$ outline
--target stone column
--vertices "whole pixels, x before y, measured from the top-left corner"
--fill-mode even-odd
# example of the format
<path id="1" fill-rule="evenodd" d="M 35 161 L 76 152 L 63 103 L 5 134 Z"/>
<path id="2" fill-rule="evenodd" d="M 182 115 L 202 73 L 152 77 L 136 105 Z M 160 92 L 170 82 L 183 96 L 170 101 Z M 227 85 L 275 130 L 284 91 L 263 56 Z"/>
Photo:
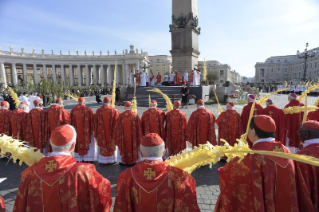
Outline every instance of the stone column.
<path id="1" fill-rule="evenodd" d="M 95 85 L 98 84 L 98 76 L 96 68 L 96 65 L 93 65 L 93 73 L 94 83 Z"/>
<path id="2" fill-rule="evenodd" d="M 90 83 L 90 79 L 91 77 L 89 71 L 87 63 L 85 66 L 86 72 L 86 85 L 88 86 Z"/>
<path id="3" fill-rule="evenodd" d="M 43 65 L 43 66 L 44 79 L 47 79 L 47 69 L 46 65 Z"/>
<path id="4" fill-rule="evenodd" d="M 71 63 L 69 66 L 70 81 L 70 86 L 73 86 L 74 84 L 74 75 Z"/>
<path id="5" fill-rule="evenodd" d="M 24 84 L 26 84 L 27 76 L 27 68 L 26 64 L 23 64 L 23 68 L 22 73 L 23 71 L 23 76 Z"/>
<path id="6" fill-rule="evenodd" d="M 139 67 L 139 63 L 136 63 L 135 71 L 136 73 L 136 70 L 139 70 L 140 73 Z"/>
<path id="7" fill-rule="evenodd" d="M 12 84 L 14 86 L 16 86 L 18 83 L 17 77 L 16 64 L 14 63 L 12 63 L 11 70 Z"/>
<path id="8" fill-rule="evenodd" d="M 100 65 L 101 80 L 101 85 L 104 86 L 105 81 L 105 77 L 104 68 L 103 64 Z"/>
<path id="9" fill-rule="evenodd" d="M 79 86 L 82 86 L 82 78 L 83 80 L 82 75 L 82 70 L 80 65 L 77 65 L 78 75 L 78 82 Z"/>
<path id="10" fill-rule="evenodd" d="M 128 80 L 127 76 L 130 76 L 130 69 L 128 64 L 125 64 L 126 68 L 126 79 L 125 77 L 127 84 L 130 84 L 130 81 L 131 79 Z"/>
<path id="11" fill-rule="evenodd" d="M 52 69 L 53 81 L 56 86 L 57 81 L 56 76 L 56 69 L 54 64 L 52 65 Z"/>
<path id="12" fill-rule="evenodd" d="M 116 83 L 119 83 L 121 81 L 119 80 L 119 69 L 118 68 L 119 66 L 118 64 L 115 64 L 116 67 L 113 68 L 116 68 Z M 114 77 L 114 76 L 113 76 Z M 114 79 L 114 78 L 113 79 Z"/>
<path id="13" fill-rule="evenodd" d="M 61 65 L 61 75 L 62 83 L 64 86 L 65 82 L 65 74 L 64 65 Z"/>
<path id="14" fill-rule="evenodd" d="M 1 86 L 4 88 L 8 87 L 6 85 L 7 81 L 6 76 L 4 64 L 2 61 L 0 64 L 0 76 L 1 78 L 4 82 L 5 83 Z"/>
<path id="15" fill-rule="evenodd" d="M 111 85 L 113 81 L 113 76 L 112 78 L 113 75 L 112 66 L 113 65 L 109 64 L 107 70 L 107 80 L 109 85 Z"/>
<path id="16" fill-rule="evenodd" d="M 34 62 L 33 67 L 34 81 L 35 85 L 39 84 L 38 83 L 37 67 L 37 66 Z"/>
<path id="17" fill-rule="evenodd" d="M 126 66 L 123 62 L 122 67 L 122 72 L 123 86 L 126 84 L 126 73 L 127 69 L 126 71 Z"/>

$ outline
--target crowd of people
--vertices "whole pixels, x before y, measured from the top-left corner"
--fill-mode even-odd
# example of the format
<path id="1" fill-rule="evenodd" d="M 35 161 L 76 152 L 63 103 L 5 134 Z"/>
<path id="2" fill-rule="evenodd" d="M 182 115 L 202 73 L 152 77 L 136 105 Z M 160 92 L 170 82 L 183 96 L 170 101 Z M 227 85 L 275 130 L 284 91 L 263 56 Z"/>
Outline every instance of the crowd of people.
<path id="1" fill-rule="evenodd" d="M 111 106 L 111 100 L 108 96 L 103 99 L 103 105 L 94 113 L 91 108 L 85 105 L 85 98 L 80 97 L 77 104 L 69 113 L 63 107 L 63 100 L 59 99 L 46 112 L 42 108 L 42 99 L 33 99 L 34 108 L 26 112 L 28 104 L 22 101 L 17 109 L 10 111 L 8 101 L 2 101 L 0 115 L 0 133 L 25 141 L 31 146 L 38 148 L 46 157 L 24 171 L 13 211 L 109 211 L 112 204 L 111 187 L 109 181 L 97 172 L 93 163 L 95 159 L 102 164 L 112 164 L 118 161 L 120 165 L 131 167 L 121 173 L 118 178 L 114 211 L 200 211 L 197 202 L 195 179 L 186 172 L 162 162 L 169 157 L 190 149 L 190 143 L 194 147 L 208 142 L 213 145 L 225 145 L 219 139 L 225 139 L 232 147 L 244 132 L 249 121 L 249 114 L 256 96 L 249 94 L 248 103 L 240 114 L 234 110 L 235 103 L 228 102 L 226 111 L 222 112 L 216 120 L 213 113 L 205 108 L 205 103 L 201 98 L 197 102 L 197 109 L 191 115 L 188 121 L 185 113 L 180 110 L 181 105 L 180 101 L 175 101 L 173 110 L 167 113 L 157 108 L 157 101 L 151 101 L 150 108 L 144 112 L 141 118 L 133 112 L 131 102 L 126 102 L 124 106 L 125 111 L 121 113 Z M 232 211 L 236 210 L 253 211 L 287 211 L 318 211 L 318 180 L 319 168 L 288 159 L 249 153 L 239 164 L 237 158 L 219 169 L 220 194 L 214 211 Z M 283 110 L 275 106 L 272 100 L 268 98 L 266 109 L 256 103 L 253 117 L 250 122 L 247 141 L 252 150 L 277 151 L 319 157 L 319 111 L 308 113 L 308 121 L 302 123 L 303 113 L 284 114 Z M 286 107 L 304 106 L 297 99 L 297 94 L 290 93 Z M 218 126 L 218 140 L 215 134 L 215 122 Z M 74 151 L 74 157 L 70 156 Z"/>
<path id="2" fill-rule="evenodd" d="M 151 72 L 150 77 L 145 71 L 145 69 L 143 72 L 136 70 L 136 71 L 135 75 L 133 71 L 131 71 L 130 78 L 130 83 L 131 87 L 134 87 L 134 79 L 136 84 L 136 85 L 141 87 L 145 87 L 152 86 L 150 87 L 159 86 L 179 86 L 183 83 L 184 83 L 188 86 L 199 86 L 201 83 L 201 72 L 198 70 L 194 69 L 191 73 L 189 78 L 188 73 L 186 69 L 181 77 L 178 71 L 173 72 L 169 74 L 167 71 L 163 77 L 163 82 L 160 72 L 158 72 L 156 76 L 152 73 Z"/>

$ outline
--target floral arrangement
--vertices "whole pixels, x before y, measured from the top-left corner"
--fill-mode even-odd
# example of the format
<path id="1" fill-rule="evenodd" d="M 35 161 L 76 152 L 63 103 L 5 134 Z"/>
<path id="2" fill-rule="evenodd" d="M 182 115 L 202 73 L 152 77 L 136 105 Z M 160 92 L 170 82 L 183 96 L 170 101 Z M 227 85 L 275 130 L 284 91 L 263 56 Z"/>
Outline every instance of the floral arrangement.
<path id="1" fill-rule="evenodd" d="M 188 95 L 189 99 L 196 99 L 197 98 L 196 95 L 192 94 L 190 94 Z"/>
<path id="2" fill-rule="evenodd" d="M 228 96 L 232 99 L 238 98 L 238 95 L 235 93 L 233 93 Z"/>

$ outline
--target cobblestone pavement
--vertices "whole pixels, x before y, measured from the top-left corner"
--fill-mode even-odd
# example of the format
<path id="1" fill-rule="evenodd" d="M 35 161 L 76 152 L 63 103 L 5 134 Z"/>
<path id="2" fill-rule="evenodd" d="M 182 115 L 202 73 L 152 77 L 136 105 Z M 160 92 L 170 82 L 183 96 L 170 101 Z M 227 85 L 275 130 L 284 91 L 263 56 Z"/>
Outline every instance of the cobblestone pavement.
<path id="1" fill-rule="evenodd" d="M 192 176 L 196 179 L 196 184 L 198 204 L 202 212 L 203 211 L 213 211 L 220 191 L 219 188 L 218 174 L 217 172 L 218 168 L 224 166 L 225 162 L 219 162 L 213 166 L 211 170 L 208 166 L 202 167 L 192 173 Z M 19 187 L 21 172 L 28 167 L 25 165 L 20 166 L 6 159 L 0 159 L 0 194 L 5 199 L 7 211 L 12 211 L 15 198 L 17 193 L 18 185 Z M 115 198 L 116 183 L 118 175 L 127 168 L 116 164 L 112 165 L 103 165 L 95 163 L 98 172 L 100 173 L 110 181 L 112 186 L 113 205 Z M 271 97 L 276 105 L 282 109 L 287 103 L 287 95 L 282 95 L 278 94 Z M 86 97 L 87 106 L 92 107 L 94 113 L 102 104 L 95 103 L 95 97 Z M 187 117 L 190 117 L 191 113 L 196 110 L 196 105 L 190 105 L 188 109 L 182 109 L 182 111 L 186 113 Z M 218 117 L 218 110 L 217 105 L 207 105 L 206 108 L 213 112 L 216 118 Z M 64 102 L 65 104 L 65 108 L 70 111 L 76 103 L 74 100 L 69 100 Z M 317 98 L 315 97 L 308 97 L 308 105 L 312 105 Z M 240 114 L 244 105 L 236 105 L 235 108 Z M 142 108 L 138 108 L 138 113 L 140 117 L 147 108 Z M 122 113 L 124 110 L 123 106 L 116 107 Z M 1 182 L 1 178 L 6 178 L 2 183 Z M 226 106 L 222 105 L 224 111 Z M 162 108 L 166 113 L 166 108 Z"/>

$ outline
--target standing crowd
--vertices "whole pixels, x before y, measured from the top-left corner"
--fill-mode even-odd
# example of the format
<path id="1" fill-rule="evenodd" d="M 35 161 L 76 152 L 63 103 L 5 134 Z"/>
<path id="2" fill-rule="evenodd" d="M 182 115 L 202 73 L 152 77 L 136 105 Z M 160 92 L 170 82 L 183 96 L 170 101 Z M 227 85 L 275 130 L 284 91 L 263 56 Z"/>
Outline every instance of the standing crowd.
<path id="1" fill-rule="evenodd" d="M 98 173 L 92 163 L 96 157 L 99 163 L 106 164 L 118 163 L 130 167 L 120 174 L 117 183 L 114 211 L 199 211 L 196 195 L 195 179 L 185 171 L 171 166 L 162 161 L 168 157 L 190 148 L 189 144 L 199 146 L 208 142 L 213 145 L 226 145 L 219 140 L 224 138 L 232 147 L 244 132 L 249 121 L 249 114 L 256 96 L 249 94 L 248 104 L 244 107 L 241 115 L 235 111 L 233 102 L 228 102 L 226 111 L 222 112 L 217 119 L 206 107 L 202 99 L 197 100 L 197 110 L 192 113 L 188 121 L 185 113 L 180 110 L 181 105 L 179 101 L 174 102 L 174 109 L 167 113 L 157 108 L 157 103 L 153 99 L 148 110 L 144 112 L 141 118 L 131 110 L 132 106 L 129 101 L 124 104 L 125 111 L 121 113 L 111 106 L 111 100 L 108 96 L 103 99 L 103 106 L 94 113 L 91 108 L 86 106 L 84 97 L 78 98 L 78 104 L 68 113 L 63 107 L 63 102 L 60 98 L 46 112 L 42 108 L 42 101 L 37 99 L 33 101 L 35 107 L 28 114 L 26 110 L 27 104 L 22 101 L 17 110 L 9 111 L 7 101 L 1 102 L 0 121 L 0 132 L 28 142 L 30 146 L 38 147 L 47 156 L 23 172 L 15 204 L 14 211 L 109 211 L 112 205 L 111 187 L 109 181 Z M 237 157 L 219 169 L 220 194 L 214 211 L 318 211 L 319 168 L 314 166 L 288 159 L 249 153 L 239 164 Z M 319 115 L 317 111 L 308 114 L 308 121 L 302 124 L 303 113 L 284 114 L 283 110 L 275 106 L 272 100 L 268 98 L 266 109 L 256 103 L 253 117 L 248 127 L 248 143 L 252 150 L 272 151 L 290 153 L 291 151 L 319 158 Z M 302 106 L 295 93 L 290 93 L 286 108 Z M 215 134 L 215 122 L 218 126 L 218 141 Z M 98 144 L 98 153 L 94 152 Z M 70 156 L 74 151 L 74 157 Z"/>

